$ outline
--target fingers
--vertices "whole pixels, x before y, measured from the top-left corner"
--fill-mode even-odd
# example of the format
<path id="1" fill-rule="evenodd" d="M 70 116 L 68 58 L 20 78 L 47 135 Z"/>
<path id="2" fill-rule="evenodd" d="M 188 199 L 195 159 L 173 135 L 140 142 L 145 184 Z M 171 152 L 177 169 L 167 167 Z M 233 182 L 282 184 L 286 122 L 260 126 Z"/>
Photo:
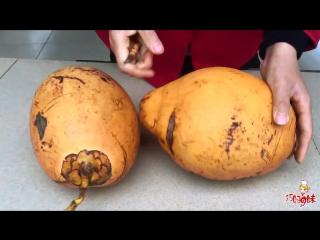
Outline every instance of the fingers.
<path id="1" fill-rule="evenodd" d="M 291 159 L 294 155 L 297 148 L 297 144 L 298 146 L 297 142 L 298 144 L 296 134 L 295 132 L 294 141 L 293 140 L 294 144 L 294 145 L 290 154 L 287 158 L 287 159 Z"/>
<path id="2" fill-rule="evenodd" d="M 137 68 L 143 70 L 147 70 L 152 68 L 153 64 L 153 54 L 148 50 L 147 50 L 144 55 L 142 61 L 141 60 L 136 63 L 135 66 Z"/>
<path id="3" fill-rule="evenodd" d="M 301 75 L 296 57 L 296 53 L 292 46 L 278 43 L 268 48 L 269 49 L 264 61 L 261 65 L 261 75 L 268 83 L 272 91 L 273 97 L 273 117 L 276 124 L 283 125 L 289 121 L 290 106 L 290 102 L 296 114 L 297 122 L 297 130 L 296 132 L 297 136 L 296 148 L 294 153 L 296 161 L 300 163 L 303 161 L 308 151 L 308 149 L 312 136 L 313 130 L 312 121 L 311 98 L 304 83 Z"/>
<path id="4" fill-rule="evenodd" d="M 130 76 L 140 78 L 149 78 L 154 76 L 154 71 L 152 70 L 153 60 L 153 55 L 150 51 L 146 51 L 142 59 L 137 61 L 132 61 L 131 63 L 127 64 L 125 64 L 125 70 L 127 74 L 128 72 Z"/>
<path id="5" fill-rule="evenodd" d="M 295 110 L 297 117 L 297 137 L 298 145 L 295 154 L 295 158 L 298 163 L 301 163 L 304 159 L 308 151 L 308 149 L 310 142 L 312 138 L 313 129 L 312 118 L 312 107 L 311 98 L 307 92 L 306 89 L 303 93 L 295 95 L 298 96 L 294 100 L 292 104 Z"/>
<path id="6" fill-rule="evenodd" d="M 290 103 L 291 93 L 291 89 L 290 89 L 285 81 L 278 81 L 270 85 L 270 87 L 272 91 L 273 95 L 273 118 L 276 124 L 280 125 L 284 125 L 288 123 L 289 119 L 290 107 L 291 107 Z"/>
<path id="7" fill-rule="evenodd" d="M 110 31 L 110 43 L 113 51 L 115 55 L 120 72 L 127 74 L 133 77 L 142 78 L 149 78 L 154 76 L 154 71 L 152 70 L 153 60 L 153 54 L 161 54 L 164 50 L 162 44 L 157 35 L 155 31 L 135 30 L 127 30 L 125 31 Z M 137 33 L 139 33 L 135 39 L 142 46 L 138 49 L 133 49 L 136 53 L 133 61 L 126 62 L 130 51 L 134 46 L 135 42 L 130 41 L 130 37 Z"/>
<path id="8" fill-rule="evenodd" d="M 141 39 L 148 49 L 149 50 L 154 54 L 157 55 L 161 54 L 164 52 L 164 48 L 162 44 L 155 31 L 153 31 L 139 30 L 138 32 Z"/>
<path id="9" fill-rule="evenodd" d="M 307 153 L 310 142 L 312 138 L 313 129 L 312 122 L 311 97 L 303 84 L 297 84 L 296 87 L 291 87 L 289 86 L 287 81 L 282 81 L 277 80 L 276 82 L 272 82 L 269 84 L 273 94 L 273 114 L 274 122 L 279 125 L 283 125 L 287 124 L 289 120 L 290 110 L 291 104 L 295 111 L 297 119 L 297 145 L 294 154 L 296 162 L 301 163 L 304 159 Z M 292 90 L 294 88 L 298 89 L 295 91 Z"/>

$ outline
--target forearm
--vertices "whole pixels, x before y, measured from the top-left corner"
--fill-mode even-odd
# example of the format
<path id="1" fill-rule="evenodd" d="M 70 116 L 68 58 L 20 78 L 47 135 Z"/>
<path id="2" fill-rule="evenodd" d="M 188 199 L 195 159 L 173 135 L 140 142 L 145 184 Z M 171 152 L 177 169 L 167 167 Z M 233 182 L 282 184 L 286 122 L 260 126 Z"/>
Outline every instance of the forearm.
<path id="1" fill-rule="evenodd" d="M 311 40 L 310 39 L 304 32 L 303 30 L 266 30 L 265 29 L 262 43 L 260 44 L 259 53 L 260 58 L 263 59 L 265 58 L 266 50 L 268 47 L 274 45 L 275 43 L 284 42 L 290 44 L 296 51 L 297 55 L 297 59 L 299 59 L 303 53 L 307 48 Z"/>

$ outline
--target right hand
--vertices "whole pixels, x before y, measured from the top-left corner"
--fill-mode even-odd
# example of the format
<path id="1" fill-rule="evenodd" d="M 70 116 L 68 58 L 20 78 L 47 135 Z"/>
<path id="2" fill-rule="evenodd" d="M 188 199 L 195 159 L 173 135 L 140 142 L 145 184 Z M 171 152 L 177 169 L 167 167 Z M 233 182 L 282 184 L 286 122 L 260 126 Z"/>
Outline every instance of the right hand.
<path id="1" fill-rule="evenodd" d="M 164 52 L 164 48 L 155 31 L 151 30 L 110 30 L 109 39 L 113 53 L 114 53 L 117 61 L 118 67 L 121 72 L 129 75 L 133 77 L 142 78 L 150 78 L 154 76 L 154 72 L 152 68 L 153 62 L 153 55 L 159 55 Z M 137 54 L 135 60 L 129 63 L 124 63 L 128 56 L 129 52 L 133 45 L 135 40 L 136 43 L 137 41 L 141 43 L 140 51 Z"/>

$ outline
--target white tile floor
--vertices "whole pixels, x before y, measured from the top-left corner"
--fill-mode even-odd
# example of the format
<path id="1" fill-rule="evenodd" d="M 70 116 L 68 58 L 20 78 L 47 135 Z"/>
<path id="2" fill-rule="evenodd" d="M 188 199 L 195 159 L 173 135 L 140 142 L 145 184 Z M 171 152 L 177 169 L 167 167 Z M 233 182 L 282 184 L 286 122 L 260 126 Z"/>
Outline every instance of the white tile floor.
<path id="1" fill-rule="evenodd" d="M 110 60 L 108 48 L 103 43 L 93 30 L 0 30 L 0 57 L 15 58 L 40 59 L 53 60 L 93 60 L 108 61 Z M 300 68 L 303 70 L 320 70 L 320 46 L 317 49 L 304 53 L 299 61 Z"/>
<path id="2" fill-rule="evenodd" d="M 108 61 L 110 60 L 109 51 L 108 49 L 93 30 L 14 30 L 0 30 L 0 57 L 15 58 L 40 59 L 51 60 L 97 60 Z"/>

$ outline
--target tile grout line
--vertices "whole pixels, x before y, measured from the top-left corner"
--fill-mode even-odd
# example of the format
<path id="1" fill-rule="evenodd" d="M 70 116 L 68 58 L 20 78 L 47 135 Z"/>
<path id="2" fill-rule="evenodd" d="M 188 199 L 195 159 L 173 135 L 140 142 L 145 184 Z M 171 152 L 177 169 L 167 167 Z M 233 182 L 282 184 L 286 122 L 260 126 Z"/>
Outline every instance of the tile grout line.
<path id="1" fill-rule="evenodd" d="M 46 41 L 40 51 L 36 58 L 37 60 L 38 58 L 46 45 L 54 30 L 52 30 L 52 31 L 48 37 Z"/>
<path id="2" fill-rule="evenodd" d="M 303 70 L 305 70 L 298 61 L 298 65 L 300 69 L 300 71 Z"/>
<path id="3" fill-rule="evenodd" d="M 313 138 L 312 139 L 312 140 L 319 155 L 320 155 L 320 152 Z"/>
<path id="4" fill-rule="evenodd" d="M 13 64 L 0 76 L 0 81 L 4 75 L 16 64 L 19 59 L 18 57 Z"/>

